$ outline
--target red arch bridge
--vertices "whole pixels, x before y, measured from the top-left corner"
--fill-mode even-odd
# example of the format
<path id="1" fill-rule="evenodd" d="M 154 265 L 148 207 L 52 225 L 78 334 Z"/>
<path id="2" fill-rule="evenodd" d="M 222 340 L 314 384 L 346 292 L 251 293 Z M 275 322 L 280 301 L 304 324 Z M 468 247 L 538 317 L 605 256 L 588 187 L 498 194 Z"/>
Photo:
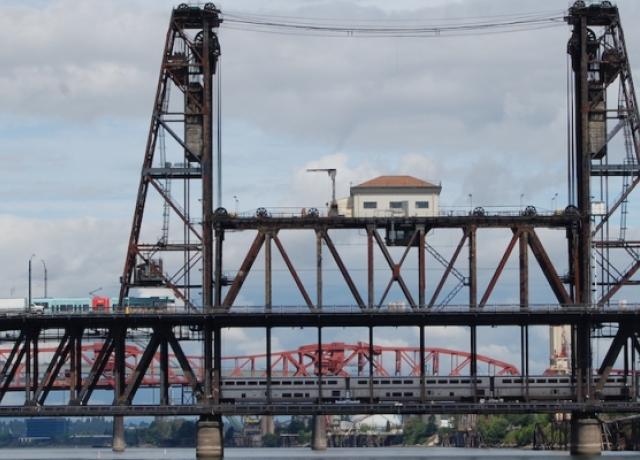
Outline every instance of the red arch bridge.
<path id="1" fill-rule="evenodd" d="M 334 342 L 321 345 L 322 362 L 319 367 L 318 344 L 305 345 L 293 350 L 271 353 L 272 376 L 316 376 L 320 367 L 323 375 L 362 376 L 369 374 L 369 344 L 361 342 L 353 344 Z M 385 346 L 373 345 L 373 372 L 375 376 L 420 376 L 420 347 Z M 468 374 L 472 353 L 445 348 L 425 347 L 425 375 L 447 375 L 454 376 Z M 266 354 L 222 356 L 223 375 L 232 377 L 251 376 L 259 377 L 266 375 Z M 520 370 L 508 363 L 482 355 L 477 355 L 478 375 L 518 375 Z M 189 386 L 189 380 L 175 355 L 169 354 L 169 385 L 180 386 Z M 160 383 L 161 375 L 160 354 L 156 352 L 141 383 L 145 387 L 157 387 Z M 82 344 L 81 357 L 84 369 L 91 369 L 104 345 L 101 341 Z M 129 343 L 125 350 L 125 366 L 129 375 L 133 373 L 144 352 L 143 347 Z M 114 372 L 115 365 L 113 355 L 107 362 L 94 388 L 112 389 L 115 383 Z M 51 389 L 69 389 L 71 379 L 70 364 L 68 358 L 52 384 Z M 25 384 L 25 365 L 21 364 L 11 382 L 10 389 L 23 389 Z M 57 348 L 42 346 L 38 350 L 40 363 L 46 368 Z M 203 377 L 202 356 L 185 356 L 199 379 Z M 0 353 L 0 367 L 10 360 L 12 348 L 1 348 Z"/>

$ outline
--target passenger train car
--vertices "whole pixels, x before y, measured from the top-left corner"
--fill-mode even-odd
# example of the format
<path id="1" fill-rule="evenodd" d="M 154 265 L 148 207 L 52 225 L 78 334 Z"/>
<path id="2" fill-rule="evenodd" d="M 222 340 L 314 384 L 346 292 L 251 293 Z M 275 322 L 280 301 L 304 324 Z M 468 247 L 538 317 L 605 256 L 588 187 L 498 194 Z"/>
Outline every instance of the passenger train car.
<path id="1" fill-rule="evenodd" d="M 570 401 L 575 399 L 575 381 L 569 376 L 531 376 L 527 378 L 516 376 L 479 376 L 474 379 L 470 377 L 425 377 L 424 396 L 425 401 L 449 402 L 492 401 L 521 401 L 525 400 Z M 421 383 L 419 377 L 376 377 L 371 381 L 365 377 L 343 377 L 323 376 L 320 391 L 318 379 L 314 377 L 272 377 L 271 382 L 271 397 L 273 401 L 297 403 L 311 403 L 317 401 L 321 392 L 321 398 L 323 402 L 349 401 L 354 402 L 369 402 L 373 396 L 373 403 L 388 402 L 419 402 L 421 398 Z M 265 400 L 267 389 L 267 381 L 265 377 L 222 377 L 222 400 L 227 403 L 261 401 Z M 631 379 L 620 376 L 610 376 L 597 399 L 616 400 L 628 398 L 631 391 Z M 599 381 L 596 376 L 594 382 Z"/>
<path id="2" fill-rule="evenodd" d="M 104 296 L 94 296 L 85 298 L 39 298 L 33 299 L 33 304 L 44 307 L 44 312 L 56 313 L 101 312 L 115 311 L 120 308 L 148 311 L 165 310 L 176 301 L 168 297 L 129 297 L 125 298 L 123 307 L 118 306 L 118 299 Z"/>

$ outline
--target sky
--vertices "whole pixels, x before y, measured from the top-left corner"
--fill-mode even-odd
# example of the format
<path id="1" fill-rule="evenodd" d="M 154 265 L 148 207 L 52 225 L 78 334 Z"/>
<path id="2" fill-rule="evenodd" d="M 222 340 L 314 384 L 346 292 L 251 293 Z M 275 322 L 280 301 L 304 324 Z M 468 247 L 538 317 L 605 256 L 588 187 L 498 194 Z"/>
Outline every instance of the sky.
<path id="1" fill-rule="evenodd" d="M 223 205 L 241 211 L 251 212 L 258 207 L 322 207 L 330 195 L 329 178 L 304 172 L 309 167 L 336 167 L 338 196 L 348 196 L 349 186 L 381 174 L 408 174 L 442 184 L 441 205 L 448 208 L 536 205 L 540 210 L 566 206 L 566 99 L 568 26 L 563 25 L 545 30 L 469 37 L 414 38 L 378 38 L 293 36 L 236 30 L 224 26 L 220 29 L 223 127 Z M 0 297 L 26 296 L 27 259 L 34 253 L 34 294 L 42 292 L 42 259 L 49 269 L 49 293 L 58 296 L 86 296 L 90 290 L 115 295 L 124 258 L 167 24 L 174 2 L 162 0 L 83 0 L 3 0 L 0 4 L 0 105 Z M 392 2 L 377 0 L 273 0 L 217 1 L 222 11 L 360 21 L 442 20 L 532 12 L 562 12 L 570 3 L 556 0 L 407 0 Z M 480 280 L 486 282 L 508 240 L 497 234 L 487 238 L 478 249 L 489 260 Z M 639 75 L 640 31 L 628 25 L 626 34 L 633 71 Z M 619 0 L 623 26 L 640 20 L 640 3 L 630 0 Z M 566 269 L 562 248 L 563 235 L 549 235 L 547 242 L 560 271 Z M 498 350 L 489 330 L 485 347 L 497 357 L 517 358 L 519 352 L 509 349 Z M 244 252 L 240 244 L 225 255 L 228 266 L 237 266 Z M 257 279 L 240 300 L 249 304 L 260 301 Z M 309 259 L 293 236 L 289 243 L 302 266 Z M 434 240 L 446 254 L 456 239 L 447 235 Z M 514 291 L 498 290 L 494 302 L 514 300 Z M 357 251 L 353 237 L 338 241 L 349 251 Z M 236 332 L 237 345 L 248 343 L 247 336 Z M 540 288 L 540 301 L 548 301 L 548 292 Z M 363 259 L 348 255 L 354 264 Z"/>

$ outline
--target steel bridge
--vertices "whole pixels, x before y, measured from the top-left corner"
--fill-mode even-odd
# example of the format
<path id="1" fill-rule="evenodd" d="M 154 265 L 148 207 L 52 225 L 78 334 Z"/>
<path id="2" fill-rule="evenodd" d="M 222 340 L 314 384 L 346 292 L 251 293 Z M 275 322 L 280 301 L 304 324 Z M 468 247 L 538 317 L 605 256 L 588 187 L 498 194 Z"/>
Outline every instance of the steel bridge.
<path id="1" fill-rule="evenodd" d="M 114 314 L 43 316 L 28 315 L 2 318 L 0 329 L 13 345 L 0 373 L 0 398 L 16 384 L 17 369 L 23 368 L 24 402 L 0 404 L 0 416 L 202 414 L 203 439 L 217 438 L 216 417 L 225 414 L 450 413 L 573 412 L 578 446 L 588 424 L 576 424 L 598 412 L 640 412 L 636 394 L 631 393 L 626 401 L 604 401 L 597 399 L 615 362 L 622 357 L 625 374 L 634 379 L 640 325 L 637 309 L 616 309 L 616 295 L 639 282 L 633 277 L 640 268 L 640 242 L 626 239 L 628 202 L 640 179 L 640 117 L 618 9 L 608 1 L 589 5 L 577 0 L 565 17 L 572 29 L 567 49 L 571 59 L 570 140 L 567 154 L 569 199 L 565 211 L 543 216 L 530 207 L 510 215 L 490 215 L 480 208 L 463 216 L 456 215 L 425 218 L 349 218 L 337 216 L 272 216 L 261 207 L 253 218 L 232 215 L 214 203 L 214 163 L 219 150 L 214 149 L 215 82 L 220 46 L 216 32 L 224 17 L 212 3 L 202 7 L 182 5 L 173 10 L 167 34 L 121 283 L 121 300 L 137 287 L 161 287 L 171 290 L 185 305 L 184 311 L 164 314 Z M 322 355 L 323 329 L 334 327 L 365 327 L 369 333 L 368 347 L 375 347 L 374 328 L 389 326 L 413 327 L 419 329 L 418 372 L 423 386 L 426 369 L 425 326 L 463 325 L 469 328 L 469 376 L 478 376 L 477 326 L 519 326 L 523 375 L 529 375 L 529 325 L 571 324 L 571 372 L 577 388 L 572 401 L 444 404 L 427 400 L 410 404 L 325 404 L 321 401 L 290 405 L 274 404 L 268 390 L 262 404 L 221 404 L 222 327 L 262 328 L 265 332 L 266 379 L 272 379 L 272 329 L 279 327 L 316 328 L 318 349 Z M 492 296 L 503 280 L 503 272 L 517 246 L 517 308 L 491 309 Z M 504 250 L 487 285 L 479 286 L 478 267 L 494 264 L 477 251 L 486 233 L 500 229 L 505 235 Z M 174 406 L 168 399 L 170 348 L 195 396 L 193 403 Z M 285 287 L 274 283 L 273 266 L 278 253 L 305 310 L 280 308 L 273 297 Z M 133 400 L 158 352 L 160 371 L 160 405 L 147 405 Z M 530 292 L 530 266 L 535 261 L 557 303 L 551 308 L 535 309 Z M 360 238 L 364 247 L 365 280 L 356 277 L 338 243 L 344 238 Z M 338 272 L 353 307 L 341 312 L 332 308 L 325 282 L 329 268 Z M 256 312 L 238 307 L 248 277 L 253 273 L 264 287 L 264 300 Z M 180 331 L 186 328 L 196 335 L 202 351 L 202 371 L 197 374 L 182 347 Z M 136 328 L 149 331 L 141 357 L 133 369 L 126 366 L 127 343 Z M 593 362 L 592 335 L 604 325 L 611 325 L 613 340 L 602 362 Z M 70 380 L 66 404 L 49 404 L 53 383 L 67 362 Z M 113 403 L 93 402 L 91 397 L 108 367 L 113 379 Z M 105 339 L 90 369 L 82 361 L 82 346 L 95 331 Z M 57 334 L 61 337 L 44 373 L 40 375 L 40 338 Z M 451 254 L 439 254 L 428 242 L 439 234 L 454 235 L 458 240 Z M 547 250 L 549 232 L 565 240 L 562 257 L 569 269 L 559 270 L 558 257 Z M 311 283 L 296 270 L 297 256 L 303 252 L 313 259 L 315 278 Z M 388 298 L 393 288 L 399 289 L 408 307 L 405 311 L 390 311 Z M 292 255 L 286 235 L 310 235 L 308 252 L 298 246 Z M 156 204 L 163 207 L 162 227 L 158 229 L 144 211 Z M 377 287 L 376 257 L 388 268 L 388 281 Z M 242 234 L 254 239 L 244 250 L 242 239 L 231 246 L 224 241 Z M 245 254 L 237 267 L 224 255 L 231 250 Z M 436 277 L 426 271 L 427 258 L 442 269 Z M 464 309 L 446 308 L 456 299 L 466 295 Z M 619 152 L 611 142 L 621 132 L 625 147 Z M 370 350 L 367 366 L 374 375 L 374 352 Z M 410 258 L 418 265 L 416 270 L 406 269 Z M 606 98 L 618 86 L 618 98 Z M 265 267 L 256 275 L 258 259 Z M 149 234 L 162 235 L 149 242 Z M 178 221 L 169 226 L 169 215 Z"/>

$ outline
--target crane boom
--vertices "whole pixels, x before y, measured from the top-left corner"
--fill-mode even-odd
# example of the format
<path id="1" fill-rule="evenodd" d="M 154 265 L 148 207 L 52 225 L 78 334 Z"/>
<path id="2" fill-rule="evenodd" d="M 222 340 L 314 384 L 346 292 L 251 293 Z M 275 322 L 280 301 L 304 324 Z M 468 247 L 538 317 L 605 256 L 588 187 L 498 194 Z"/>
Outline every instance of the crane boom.
<path id="1" fill-rule="evenodd" d="M 333 168 L 309 168 L 306 172 L 326 172 L 330 178 L 332 183 L 332 195 L 331 200 L 329 204 L 329 209 L 328 216 L 338 216 L 338 207 L 336 197 L 336 192 L 335 181 L 337 173 L 337 169 Z"/>

